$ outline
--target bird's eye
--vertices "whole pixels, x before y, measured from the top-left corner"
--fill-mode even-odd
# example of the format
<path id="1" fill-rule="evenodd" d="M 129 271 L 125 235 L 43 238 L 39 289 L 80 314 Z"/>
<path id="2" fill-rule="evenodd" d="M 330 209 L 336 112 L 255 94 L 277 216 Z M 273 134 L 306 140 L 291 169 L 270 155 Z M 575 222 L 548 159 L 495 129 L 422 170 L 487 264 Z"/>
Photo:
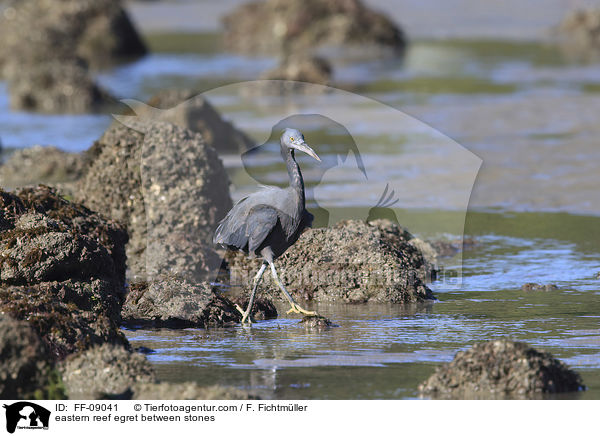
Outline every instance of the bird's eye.
<path id="1" fill-rule="evenodd" d="M 290 137 L 290 141 L 294 141 L 294 137 Z"/>

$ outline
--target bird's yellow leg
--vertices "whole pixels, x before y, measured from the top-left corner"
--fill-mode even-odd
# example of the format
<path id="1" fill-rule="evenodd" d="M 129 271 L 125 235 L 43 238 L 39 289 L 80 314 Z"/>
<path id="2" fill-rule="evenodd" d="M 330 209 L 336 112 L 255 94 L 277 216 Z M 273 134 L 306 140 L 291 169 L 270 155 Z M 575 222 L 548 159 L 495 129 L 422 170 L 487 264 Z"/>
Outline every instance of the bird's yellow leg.
<path id="1" fill-rule="evenodd" d="M 251 313 L 256 291 L 267 265 L 267 263 L 263 263 L 253 281 L 253 287 L 249 302 L 245 312 L 240 306 L 236 304 L 236 308 L 241 312 L 242 316 L 241 324 L 243 324 L 247 321 L 251 324 L 250 313 Z"/>
<path id="2" fill-rule="evenodd" d="M 318 313 L 314 311 L 309 311 L 303 308 L 296 303 L 288 292 L 283 284 L 278 277 L 274 264 L 274 263 L 270 262 L 271 271 L 274 280 L 277 284 L 286 297 L 292 307 L 287 311 L 287 314 L 293 313 L 297 313 L 307 315 L 318 315 Z"/>

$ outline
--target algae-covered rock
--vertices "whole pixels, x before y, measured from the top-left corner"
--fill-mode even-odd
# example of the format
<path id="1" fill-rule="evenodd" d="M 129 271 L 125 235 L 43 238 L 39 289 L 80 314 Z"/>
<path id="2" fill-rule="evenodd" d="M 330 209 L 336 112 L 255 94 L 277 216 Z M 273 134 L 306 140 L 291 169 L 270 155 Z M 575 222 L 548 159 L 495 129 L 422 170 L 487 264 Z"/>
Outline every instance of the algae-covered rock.
<path id="1" fill-rule="evenodd" d="M 350 303 L 371 302 L 410 303 L 434 299 L 433 294 L 424 283 L 429 274 L 428 266 L 419 250 L 408 242 L 413 236 L 390 221 L 378 220 L 368 223 L 357 220 L 341 221 L 331 228 L 310 229 L 303 233 L 295 244 L 275 261 L 282 282 L 296 299 L 305 300 L 346 302 Z M 252 278 L 260 266 L 260 260 L 252 260 L 238 252 L 230 252 L 228 258 L 232 283 L 249 286 Z M 270 298 L 282 298 L 279 288 L 266 273 L 259 288 L 262 293 Z"/>
<path id="2" fill-rule="evenodd" d="M 403 32 L 385 15 L 370 9 L 358 0 L 265 0 L 243 4 L 224 17 L 223 22 L 225 30 L 225 46 L 232 50 L 245 53 L 280 53 L 284 54 L 309 51 L 332 47 L 337 49 L 355 47 L 363 48 L 363 54 L 376 55 L 386 51 L 398 54 L 403 52 L 406 43 Z"/>
<path id="3" fill-rule="evenodd" d="M 125 246 L 127 235 L 122 227 L 79 204 L 70 202 L 58 195 L 52 188 L 41 185 L 36 187 L 23 188 L 11 193 L 0 191 L 0 311 L 8 314 L 17 319 L 26 320 L 40 336 L 51 356 L 60 359 L 71 353 L 98 343 L 111 342 L 123 344 L 127 341 L 119 329 L 121 305 L 124 299 L 125 259 Z"/>
<path id="4" fill-rule="evenodd" d="M 585 388 L 579 375 L 549 353 L 538 351 L 524 343 L 507 340 L 496 340 L 476 344 L 468 350 L 458 352 L 453 361 L 438 368 L 433 375 L 419 386 L 419 390 L 425 394 L 447 398 L 525 398 L 544 393 L 555 393 L 577 391 Z"/>

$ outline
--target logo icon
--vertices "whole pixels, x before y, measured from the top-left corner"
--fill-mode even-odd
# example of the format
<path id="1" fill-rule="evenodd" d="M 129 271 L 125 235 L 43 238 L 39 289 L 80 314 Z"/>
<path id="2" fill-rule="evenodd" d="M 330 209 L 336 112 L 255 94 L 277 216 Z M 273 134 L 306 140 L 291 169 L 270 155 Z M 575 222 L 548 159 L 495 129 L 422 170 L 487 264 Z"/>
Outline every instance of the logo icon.
<path id="1" fill-rule="evenodd" d="M 51 412 L 43 407 L 31 402 L 23 401 L 3 406 L 6 410 L 6 428 L 9 433 L 14 433 L 16 429 L 48 429 L 50 416 Z"/>

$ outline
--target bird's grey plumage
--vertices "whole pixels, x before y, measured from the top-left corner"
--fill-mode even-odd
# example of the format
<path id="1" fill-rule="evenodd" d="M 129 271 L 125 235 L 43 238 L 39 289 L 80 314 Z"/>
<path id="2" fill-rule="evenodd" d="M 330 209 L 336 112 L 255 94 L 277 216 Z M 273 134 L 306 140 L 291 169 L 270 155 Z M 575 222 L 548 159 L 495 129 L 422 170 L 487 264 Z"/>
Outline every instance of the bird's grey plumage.
<path id="1" fill-rule="evenodd" d="M 313 217 L 305 208 L 304 183 L 299 167 L 294 158 L 294 149 L 302 150 L 318 159 L 315 153 L 307 146 L 301 133 L 294 129 L 286 129 L 281 139 L 281 153 L 286 162 L 291 184 L 286 188 L 266 187 L 238 201 L 221 222 L 215 232 L 214 243 L 226 246 L 229 248 L 242 250 L 252 256 L 259 255 L 271 261 L 281 255 L 288 248 L 295 243 L 302 231 L 311 225 Z"/>

